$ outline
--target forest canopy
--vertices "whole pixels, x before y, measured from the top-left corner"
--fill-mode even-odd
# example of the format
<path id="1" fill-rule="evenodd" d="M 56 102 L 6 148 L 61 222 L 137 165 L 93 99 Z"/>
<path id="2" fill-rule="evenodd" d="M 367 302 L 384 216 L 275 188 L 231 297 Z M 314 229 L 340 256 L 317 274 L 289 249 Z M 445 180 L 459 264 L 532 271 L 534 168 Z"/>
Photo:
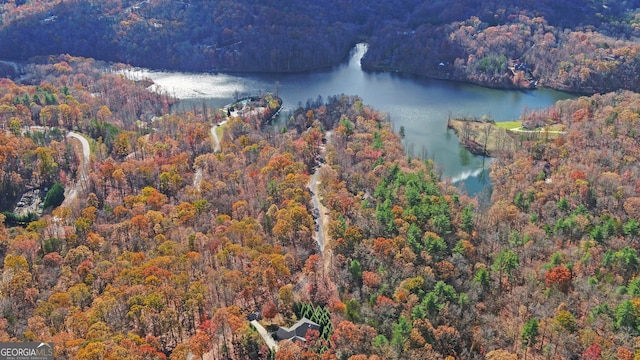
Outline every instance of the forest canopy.
<path id="1" fill-rule="evenodd" d="M 0 45 L 13 51 L 6 55 L 18 59 L 35 56 L 18 79 L 0 78 L 0 283 L 0 341 L 53 341 L 56 359 L 341 359 L 587 359 L 639 357 L 640 315 L 640 168 L 640 94 L 629 91 L 637 86 L 637 2 L 569 1 L 481 1 L 321 2 L 179 1 L 4 1 Z M 246 99 L 247 111 L 198 107 L 175 112 L 173 97 L 150 91 L 151 80 L 130 80 L 121 74 L 122 64 L 113 65 L 80 55 L 156 67 L 258 71 L 296 71 L 336 64 L 356 41 L 368 40 L 369 52 L 362 66 L 476 82 L 491 86 L 528 86 L 533 81 L 573 91 L 617 90 L 558 102 L 553 106 L 524 113 L 521 120 L 527 128 L 553 126 L 562 130 L 553 136 L 537 133 L 512 134 L 514 148 L 495 152 L 490 171 L 493 190 L 489 201 L 479 201 L 441 177 L 434 162 L 407 155 L 388 117 L 352 95 L 336 95 L 295 108 L 278 127 L 266 124 L 282 104 L 273 93 Z M 272 332 L 295 323 L 305 316 L 319 326 L 295 341 L 281 340 L 276 353 L 248 320 L 258 321 Z M 41 215 L 12 213 L 25 190 L 52 189 Z M 321 232 L 326 244 L 316 243 Z"/>
<path id="2" fill-rule="evenodd" d="M 366 42 L 371 46 L 362 63 L 365 69 L 389 71 L 472 82 L 494 87 L 528 87 L 539 85 L 583 93 L 605 92 L 622 88 L 638 91 L 638 11 L 640 1 L 571 0 L 563 1 L 491 0 L 422 1 L 418 0 L 372 1 L 325 0 L 310 2 L 293 1 L 281 2 L 174 0 L 139 1 L 135 0 L 81 1 L 32 0 L 4 2 L 0 7 L 0 48 L 12 50 L 3 53 L 3 57 L 21 60 L 40 55 L 70 54 L 146 67 L 195 71 L 293 72 L 333 66 L 343 60 L 356 42 Z"/>
<path id="3" fill-rule="evenodd" d="M 0 101 L 5 129 L 0 134 L 3 194 L 17 194 L 27 187 L 49 182 L 71 187 L 81 173 L 82 155 L 60 129 L 75 129 L 90 139 L 92 148 L 83 195 L 16 225 L 0 215 L 0 245 L 3 266 L 0 341 L 54 341 L 58 358 L 186 359 L 188 355 L 263 360 L 273 355 L 246 317 L 259 311 L 266 327 L 291 326 L 303 313 L 322 323 L 321 331 L 308 332 L 304 343 L 282 340 L 276 358 L 344 359 L 459 358 L 474 359 L 516 356 L 568 358 L 575 356 L 632 358 L 637 352 L 633 338 L 638 334 L 640 203 L 637 168 L 639 95 L 627 91 L 563 101 L 550 108 L 524 114 L 524 123 L 563 125 L 567 132 L 555 138 L 528 135 L 515 138 L 516 150 L 497 154 L 490 173 L 495 190 L 489 204 L 483 205 L 440 178 L 433 163 L 406 155 L 385 114 L 374 111 L 355 96 L 338 96 L 294 110 L 283 128 L 263 127 L 253 111 L 226 120 L 217 150 L 209 130 L 229 113 L 220 109 L 200 109 L 170 114 L 171 98 L 147 91 L 148 81 L 133 82 L 90 59 L 62 55 L 28 67 L 30 86 L 4 79 L 0 83 Z M 324 208 L 321 227 L 311 198 L 319 194 Z M 320 250 L 313 238 L 321 228 L 329 242 Z M 46 132 L 20 130 L 45 125 L 53 130 Z M 307 186 L 316 175 L 319 181 L 315 194 Z M 267 93 L 264 104 L 274 102 Z"/>

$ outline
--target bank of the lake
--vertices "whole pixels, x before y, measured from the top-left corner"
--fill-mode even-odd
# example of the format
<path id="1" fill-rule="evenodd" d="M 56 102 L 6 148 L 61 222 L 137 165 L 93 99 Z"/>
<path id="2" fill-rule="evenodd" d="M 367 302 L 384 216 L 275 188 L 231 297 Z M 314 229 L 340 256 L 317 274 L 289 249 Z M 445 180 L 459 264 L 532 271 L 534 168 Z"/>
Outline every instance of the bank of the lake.
<path id="1" fill-rule="evenodd" d="M 169 72 L 140 69 L 127 73 L 132 77 L 150 77 L 158 87 L 182 101 L 178 106 L 187 109 L 204 105 L 219 108 L 243 96 L 264 92 L 272 92 L 283 99 L 282 116 L 302 104 L 324 101 L 327 97 L 339 94 L 358 95 L 367 104 L 380 111 L 388 113 L 396 131 L 403 127 L 406 133 L 403 143 L 408 154 L 418 157 L 425 156 L 436 161 L 444 175 L 457 183 L 463 182 L 468 193 L 476 193 L 485 188 L 488 182 L 486 158 L 469 153 L 459 143 L 454 133 L 446 128 L 446 120 L 453 117 L 489 116 L 497 121 L 519 119 L 523 111 L 550 106 L 558 100 L 575 97 L 570 94 L 542 88 L 535 90 L 497 90 L 469 84 L 440 80 L 409 77 L 391 73 L 370 73 L 362 70 L 360 61 L 367 49 L 366 44 L 360 44 L 354 48 L 348 61 L 331 69 L 313 72 L 292 74 L 216 74 Z"/>
<path id="2" fill-rule="evenodd" d="M 492 156 L 503 151 L 513 151 L 515 148 L 515 141 L 508 131 L 498 126 L 494 122 L 488 121 L 478 121 L 467 119 L 449 119 L 446 126 L 455 133 L 463 147 L 472 154 L 482 156 Z"/>
<path id="3" fill-rule="evenodd" d="M 447 122 L 447 128 L 452 130 L 456 135 L 460 141 L 461 145 L 472 154 L 481 156 L 492 157 L 505 152 L 515 151 L 519 145 L 525 140 L 534 139 L 542 137 L 553 139 L 565 133 L 564 129 L 564 125 L 557 124 L 535 129 L 530 129 L 522 128 L 522 121 L 500 122 L 496 122 L 489 119 L 480 119 L 473 118 L 469 119 L 449 119 Z"/>

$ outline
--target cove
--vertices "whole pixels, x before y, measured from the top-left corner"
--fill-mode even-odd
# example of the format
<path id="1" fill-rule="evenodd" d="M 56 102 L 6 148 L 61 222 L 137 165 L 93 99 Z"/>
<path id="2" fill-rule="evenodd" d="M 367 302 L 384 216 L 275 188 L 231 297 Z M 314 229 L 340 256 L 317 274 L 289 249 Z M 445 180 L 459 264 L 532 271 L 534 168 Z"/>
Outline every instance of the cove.
<path id="1" fill-rule="evenodd" d="M 128 77 L 139 78 L 148 77 L 163 91 L 180 99 L 185 109 L 205 103 L 209 106 L 218 108 L 234 101 L 235 97 L 265 92 L 276 92 L 283 100 L 283 114 L 310 100 L 316 100 L 319 96 L 325 99 L 329 96 L 343 94 L 360 96 L 366 104 L 377 110 L 388 113 L 396 133 L 403 126 L 405 131 L 404 146 L 409 155 L 433 159 L 438 165 L 443 176 L 451 179 L 455 183 L 462 183 L 467 193 L 473 195 L 485 189 L 489 183 L 487 167 L 489 161 L 481 156 L 474 156 L 463 148 L 454 134 L 446 129 L 447 118 L 456 116 L 479 117 L 486 115 L 500 122 L 518 119 L 524 110 L 547 107 L 559 100 L 571 98 L 575 95 L 543 88 L 534 90 L 496 90 L 475 85 L 441 80 L 418 78 L 390 73 L 371 73 L 361 70 L 360 61 L 367 49 L 366 44 L 358 44 L 352 51 L 348 60 L 342 64 L 327 70 L 292 74 L 230 74 L 190 73 L 136 69 L 127 73 Z"/>

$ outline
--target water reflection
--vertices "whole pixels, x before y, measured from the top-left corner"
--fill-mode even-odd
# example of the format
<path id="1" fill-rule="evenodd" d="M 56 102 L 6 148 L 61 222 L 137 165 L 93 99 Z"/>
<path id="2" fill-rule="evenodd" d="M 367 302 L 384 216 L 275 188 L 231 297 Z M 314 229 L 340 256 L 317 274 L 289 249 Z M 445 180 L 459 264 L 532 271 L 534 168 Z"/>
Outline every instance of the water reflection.
<path id="1" fill-rule="evenodd" d="M 471 162 L 471 154 L 465 149 L 461 146 L 459 151 L 460 165 L 464 167 L 468 166 Z"/>

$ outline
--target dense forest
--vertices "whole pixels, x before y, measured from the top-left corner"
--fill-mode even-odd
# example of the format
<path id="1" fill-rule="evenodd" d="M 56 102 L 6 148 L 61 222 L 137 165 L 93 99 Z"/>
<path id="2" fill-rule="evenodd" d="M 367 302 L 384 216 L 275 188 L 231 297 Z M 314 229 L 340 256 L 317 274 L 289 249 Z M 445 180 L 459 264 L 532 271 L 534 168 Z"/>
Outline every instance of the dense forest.
<path id="1" fill-rule="evenodd" d="M 0 69 L 11 76 L 0 81 L 0 341 L 53 341 L 56 359 L 311 359 L 365 360 L 388 359 L 631 359 L 640 358 L 640 255 L 640 107 L 638 55 L 637 1 L 401 1 L 361 3 L 345 0 L 267 2 L 174 0 L 118 1 L 10 0 L 1 4 L 0 49 L 11 49 L 2 56 L 31 61 Z M 596 94 L 558 102 L 553 107 L 522 113 L 523 126 L 563 129 L 553 134 L 513 134 L 513 148 L 492 151 L 490 200 L 478 200 L 441 177 L 435 163 L 406 154 L 389 118 L 353 95 L 338 95 L 300 105 L 275 126 L 267 123 L 282 105 L 276 95 L 266 93 L 220 109 L 198 106 L 178 111 L 168 94 L 152 92 L 152 80 L 131 80 L 122 75 L 127 65 L 102 62 L 110 59 L 138 65 L 196 70 L 299 71 L 336 64 L 359 40 L 370 43 L 363 67 L 474 82 L 494 87 L 529 87 L 535 84 Z M 321 325 L 298 340 L 281 340 L 275 352 L 249 319 L 256 319 L 270 332 L 292 325 L 304 316 Z M 40 211 L 20 216 L 14 210 L 28 189 L 46 192 Z"/>
<path id="2" fill-rule="evenodd" d="M 106 1 L 10 0 L 0 5 L 0 49 L 11 49 L 2 53 L 5 58 L 24 60 L 36 56 L 65 53 L 146 67 L 200 71 L 290 72 L 330 67 L 343 60 L 356 42 L 367 42 L 371 46 L 362 63 L 365 69 L 390 71 L 471 82 L 493 87 L 531 87 L 539 85 L 576 92 L 589 93 L 612 91 L 620 88 L 638 90 L 638 12 L 640 1 L 576 0 L 567 1 L 493 0 L 420 1 L 416 0 L 375 1 L 326 0 L 311 2 L 290 1 L 282 2 L 174 0 L 110 0 Z"/>
<path id="3" fill-rule="evenodd" d="M 396 71 L 439 78 L 471 82 L 492 87 L 515 88 L 529 88 L 541 86 L 581 93 L 607 92 L 622 88 L 638 91 L 638 32 L 635 15 L 629 14 L 610 22 L 603 21 L 611 18 L 600 13 L 600 21 L 567 28 L 564 22 L 549 15 L 558 11 L 541 14 L 535 11 L 501 8 L 494 12 L 444 24 L 435 21 L 422 24 L 411 19 L 403 23 L 393 23 L 375 32 L 370 43 L 369 51 L 363 60 L 364 69 Z"/>
<path id="4" fill-rule="evenodd" d="M 0 253 L 2 260 L 0 341 L 54 341 L 57 359 L 186 359 L 190 354 L 198 358 L 265 359 L 423 359 L 604 358 L 632 359 L 638 352 L 635 340 L 640 330 L 639 236 L 638 129 L 640 94 L 621 92 L 563 101 L 551 108 L 523 115 L 529 124 L 561 123 L 568 132 L 557 138 L 518 137 L 517 150 L 497 154 L 491 173 L 494 190 L 490 203 L 482 205 L 439 177 L 434 163 L 405 155 L 388 119 L 353 96 L 331 96 L 325 103 L 297 109 L 283 128 L 262 126 L 255 113 L 229 117 L 223 127 L 214 125 L 230 113 L 204 107 L 181 113 L 168 112 L 173 99 L 147 91 L 148 81 L 134 82 L 94 60 L 62 55 L 28 67 L 24 85 L 4 78 L 0 83 L 0 163 L 4 211 L 23 189 L 58 183 L 69 190 L 79 182 L 82 153 L 65 131 L 79 131 L 90 141 L 91 155 L 81 197 L 44 210 L 43 216 L 18 225 L 8 212 L 0 216 Z M 246 317 L 258 310 L 267 329 L 290 325 L 303 314 L 324 313 L 325 330 L 308 332 L 304 342 L 283 340 L 274 355 Z M 310 178 L 318 170 L 318 192 L 327 211 L 323 230 L 330 240 L 322 252 L 316 247 Z M 211 127 L 222 130 L 218 152 L 209 133 Z"/>

